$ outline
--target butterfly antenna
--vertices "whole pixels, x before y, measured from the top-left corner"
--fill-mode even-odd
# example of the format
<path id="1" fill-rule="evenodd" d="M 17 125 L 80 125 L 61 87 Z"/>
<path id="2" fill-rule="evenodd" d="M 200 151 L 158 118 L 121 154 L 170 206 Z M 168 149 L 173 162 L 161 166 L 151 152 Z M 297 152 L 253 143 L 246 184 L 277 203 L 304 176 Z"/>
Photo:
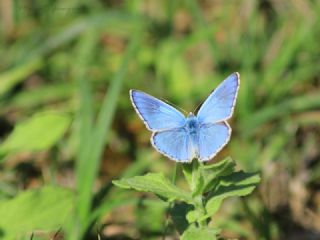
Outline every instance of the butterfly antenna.
<path id="1" fill-rule="evenodd" d="M 193 111 L 194 115 L 195 114 L 197 113 L 204 102 L 203 100 L 202 102 L 195 107 Z"/>
<path id="2" fill-rule="evenodd" d="M 186 111 L 182 108 L 172 103 L 165 99 L 161 99 L 161 100 L 174 107 L 178 109 L 186 115 L 188 115 L 188 112 Z"/>
<path id="3" fill-rule="evenodd" d="M 60 227 L 55 233 L 52 239 L 53 240 L 58 239 L 59 236 L 61 232 L 62 228 Z"/>

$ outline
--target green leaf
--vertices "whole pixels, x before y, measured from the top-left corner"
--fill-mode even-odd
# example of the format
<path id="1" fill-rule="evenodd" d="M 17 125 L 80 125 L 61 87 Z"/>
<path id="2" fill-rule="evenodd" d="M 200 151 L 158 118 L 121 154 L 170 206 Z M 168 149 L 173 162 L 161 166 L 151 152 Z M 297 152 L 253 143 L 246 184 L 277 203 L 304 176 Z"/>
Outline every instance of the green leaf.
<path id="1" fill-rule="evenodd" d="M 55 231 L 64 226 L 70 219 L 73 206 L 74 194 L 69 190 L 64 188 L 51 186 L 47 186 L 40 189 L 34 190 L 28 190 L 20 194 L 16 197 L 12 199 L 4 201 L 1 201 L 0 210 L 0 239 L 12 239 L 28 233 L 29 237 L 32 231 L 37 230 Z"/>
<path id="2" fill-rule="evenodd" d="M 228 197 L 239 196 L 244 196 L 250 194 L 255 188 L 260 181 L 260 176 L 256 173 L 247 173 L 240 171 L 231 174 L 227 176 L 221 178 L 216 189 L 210 193 L 209 198 L 206 205 L 206 209 L 207 213 L 206 218 L 212 216 L 219 208 L 223 200 Z"/>
<path id="3" fill-rule="evenodd" d="M 215 188 L 218 181 L 218 177 L 222 176 L 226 176 L 234 171 L 235 162 L 229 157 L 215 164 L 205 165 L 197 161 L 193 161 L 192 164 L 183 164 L 183 172 L 186 179 L 192 192 L 193 197 L 194 196 L 208 192 Z"/>
<path id="4" fill-rule="evenodd" d="M 218 180 L 218 177 L 225 176 L 231 174 L 234 170 L 236 163 L 229 157 L 215 164 L 207 165 L 204 166 L 202 172 L 203 177 L 204 181 L 204 185 L 203 192 L 207 192 L 212 190 L 216 185 L 216 181 Z"/>
<path id="5" fill-rule="evenodd" d="M 202 225 L 207 219 L 206 210 L 204 206 L 205 202 L 204 204 L 205 199 L 203 195 L 200 195 L 195 198 L 194 199 L 194 209 L 191 210 L 187 213 L 186 218 L 190 224 L 196 222 L 199 224 L 202 224 L 199 226 L 204 226 Z"/>
<path id="6" fill-rule="evenodd" d="M 197 209 L 191 210 L 186 214 L 186 218 L 189 224 L 196 222 L 200 220 L 204 219 L 204 215 L 201 210 L 199 212 L 199 208 L 195 208 Z"/>
<path id="7" fill-rule="evenodd" d="M 191 164 L 183 164 L 183 172 L 186 179 L 192 192 L 192 196 L 195 196 L 201 194 L 201 190 L 203 189 L 204 180 L 203 178 L 202 171 L 203 165 L 196 160 L 193 160 Z"/>
<path id="8" fill-rule="evenodd" d="M 178 200 L 183 201 L 188 203 L 192 203 L 192 198 L 187 192 L 183 190 L 178 188 L 174 185 L 161 173 L 149 173 L 143 176 L 139 176 L 118 180 L 114 180 L 112 183 L 119 187 L 129 189 L 134 189 L 138 191 L 150 192 L 154 193 L 162 198 L 166 199 L 168 201 Z"/>
<path id="9" fill-rule="evenodd" d="M 48 149 L 55 145 L 59 139 L 63 136 L 67 129 L 70 123 L 70 118 L 66 115 L 59 114 L 50 112 L 45 112 L 36 114 L 29 119 L 17 124 L 13 131 L 0 147 L 0 151 L 5 153 L 10 152 L 33 151 L 39 151 Z"/>
<path id="10" fill-rule="evenodd" d="M 204 169 L 207 171 L 210 171 L 216 175 L 214 176 L 224 176 L 229 174 L 232 172 L 233 172 L 235 165 L 236 165 L 234 161 L 231 157 L 228 157 L 214 164 L 206 165 L 204 165 Z"/>
<path id="11" fill-rule="evenodd" d="M 192 184 L 193 186 L 192 178 L 193 170 L 193 166 L 194 160 L 191 164 L 187 163 L 186 164 L 182 164 L 182 170 L 186 180 L 187 180 L 189 186 L 192 191 Z"/>
<path id="12" fill-rule="evenodd" d="M 181 235 L 188 227 L 189 225 L 189 223 L 186 218 L 187 215 L 190 210 L 194 209 L 194 207 L 192 205 L 184 203 L 175 203 L 173 207 L 169 210 L 169 213 L 172 219 L 173 223 L 175 227 Z"/>
<path id="13" fill-rule="evenodd" d="M 191 225 L 184 233 L 181 237 L 181 240 L 202 240 L 206 239 L 215 240 L 217 235 L 220 231 L 219 229 L 211 228 L 198 228 L 193 225 Z"/>
<path id="14" fill-rule="evenodd" d="M 43 64 L 42 60 L 38 57 L 34 57 L 36 58 L 29 59 L 29 61 L 14 68 L 6 72 L 0 74 L 0 98 L 2 97 L 17 84 L 21 82 L 26 79 L 26 77 L 40 68 Z"/>

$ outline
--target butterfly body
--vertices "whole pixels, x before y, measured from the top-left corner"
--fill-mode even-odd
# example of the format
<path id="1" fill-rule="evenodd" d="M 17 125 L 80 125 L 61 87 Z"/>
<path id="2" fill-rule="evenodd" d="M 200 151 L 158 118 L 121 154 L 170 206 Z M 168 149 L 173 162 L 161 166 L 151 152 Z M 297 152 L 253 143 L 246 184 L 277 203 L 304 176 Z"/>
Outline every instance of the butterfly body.
<path id="1" fill-rule="evenodd" d="M 192 151 L 192 154 L 193 158 L 197 158 L 198 156 L 198 145 L 199 137 L 198 139 L 199 127 L 199 123 L 197 118 L 193 113 L 189 113 L 188 117 L 186 118 L 186 122 L 184 128 L 186 130 L 190 143 Z"/>
<path id="2" fill-rule="evenodd" d="M 234 73 L 221 83 L 209 96 L 200 108 L 197 114 L 191 113 L 186 117 L 180 112 L 166 103 L 143 92 L 135 90 L 130 90 L 130 97 L 133 105 L 140 118 L 142 119 L 148 129 L 153 132 L 151 142 L 154 148 L 169 158 L 179 162 L 191 162 L 195 157 L 201 161 L 207 161 L 214 157 L 229 141 L 231 133 L 231 129 L 226 121 L 232 116 L 240 81 L 238 73 Z"/>

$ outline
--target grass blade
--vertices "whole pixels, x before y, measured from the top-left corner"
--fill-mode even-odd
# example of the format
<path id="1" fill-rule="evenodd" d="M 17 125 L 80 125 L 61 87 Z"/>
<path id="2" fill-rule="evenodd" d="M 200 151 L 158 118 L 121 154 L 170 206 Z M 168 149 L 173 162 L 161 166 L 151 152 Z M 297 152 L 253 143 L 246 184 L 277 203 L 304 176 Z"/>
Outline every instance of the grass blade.
<path id="1" fill-rule="evenodd" d="M 100 166 L 101 155 L 106 142 L 106 137 L 109 131 L 115 111 L 117 102 L 125 75 L 127 73 L 128 65 L 133 56 L 133 54 L 137 47 L 139 33 L 137 34 L 130 43 L 124 55 L 123 60 L 119 68 L 111 82 L 111 84 L 105 97 L 100 111 L 98 117 L 96 126 L 93 130 L 85 150 L 78 160 L 82 163 L 78 171 L 79 180 L 78 184 L 79 188 L 78 211 L 78 215 L 81 225 L 80 229 L 85 230 L 84 225 L 88 224 L 89 215 L 92 201 L 92 189 L 98 170 L 99 164 Z"/>

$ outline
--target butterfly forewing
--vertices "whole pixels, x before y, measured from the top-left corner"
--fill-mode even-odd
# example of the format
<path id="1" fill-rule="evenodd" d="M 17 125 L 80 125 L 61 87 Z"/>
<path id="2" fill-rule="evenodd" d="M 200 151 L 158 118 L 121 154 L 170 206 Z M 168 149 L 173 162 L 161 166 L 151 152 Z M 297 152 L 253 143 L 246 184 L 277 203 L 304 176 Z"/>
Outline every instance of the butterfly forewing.
<path id="1" fill-rule="evenodd" d="M 197 114 L 198 119 L 202 123 L 214 123 L 224 121 L 228 119 L 232 116 L 236 100 L 237 93 L 239 88 L 239 81 L 240 81 L 238 73 L 233 73 L 220 84 L 209 96 L 202 105 L 199 110 Z"/>
<path id="2" fill-rule="evenodd" d="M 144 122 L 149 130 L 155 131 L 159 131 L 177 128 L 184 126 L 185 122 L 185 118 L 184 115 L 173 107 L 164 102 L 145 93 L 140 91 L 135 90 L 131 90 L 130 95 L 132 103 L 136 111 L 140 117 Z"/>

